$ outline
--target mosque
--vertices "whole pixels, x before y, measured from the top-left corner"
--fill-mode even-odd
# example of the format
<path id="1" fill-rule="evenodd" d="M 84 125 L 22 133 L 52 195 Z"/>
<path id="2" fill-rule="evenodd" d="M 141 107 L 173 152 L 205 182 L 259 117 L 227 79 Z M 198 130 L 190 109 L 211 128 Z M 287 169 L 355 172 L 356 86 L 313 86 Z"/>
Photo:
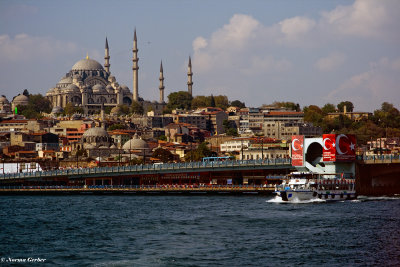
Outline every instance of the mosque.
<path id="1" fill-rule="evenodd" d="M 131 105 L 133 101 L 137 101 L 142 104 L 145 111 L 150 107 L 157 114 L 161 114 L 165 105 L 164 96 L 164 79 L 162 63 L 161 62 L 159 79 L 160 83 L 159 87 L 160 95 L 159 101 L 145 101 L 139 97 L 138 76 L 139 64 L 136 29 L 134 33 L 132 66 L 133 74 L 133 92 L 125 85 L 120 85 L 116 80 L 115 76 L 111 75 L 110 68 L 110 56 L 108 42 L 106 37 L 105 48 L 104 66 L 95 60 L 89 58 L 88 56 L 84 59 L 80 60 L 73 65 L 71 70 L 57 83 L 55 87 L 48 90 L 46 97 L 51 103 L 53 107 L 53 112 L 63 110 L 69 102 L 74 106 L 82 108 L 85 114 L 92 114 L 99 113 L 103 107 L 108 107 L 115 108 L 120 105 Z M 188 73 L 188 80 L 187 84 L 189 93 L 192 94 L 192 71 L 191 60 L 189 56 Z"/>

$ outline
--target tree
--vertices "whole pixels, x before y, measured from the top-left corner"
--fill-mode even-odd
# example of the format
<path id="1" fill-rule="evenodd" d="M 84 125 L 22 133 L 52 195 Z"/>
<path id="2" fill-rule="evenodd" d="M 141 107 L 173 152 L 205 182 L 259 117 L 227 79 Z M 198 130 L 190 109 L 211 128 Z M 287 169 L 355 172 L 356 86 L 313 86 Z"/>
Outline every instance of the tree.
<path id="1" fill-rule="evenodd" d="M 121 124 L 117 123 L 112 125 L 107 129 L 110 131 L 118 129 L 125 129 L 128 127 L 124 124 Z"/>
<path id="2" fill-rule="evenodd" d="M 70 102 L 68 103 L 67 104 L 64 109 L 64 113 L 69 116 L 73 115 L 75 113 L 80 113 L 82 114 L 84 112 L 82 108 L 77 106 L 75 106 Z"/>
<path id="3" fill-rule="evenodd" d="M 174 92 L 168 95 L 168 101 L 167 108 L 172 109 L 170 110 L 177 109 L 181 109 L 190 110 L 191 108 L 191 103 L 193 98 L 192 95 L 185 91 L 180 91 L 178 92 Z"/>
<path id="4" fill-rule="evenodd" d="M 336 110 L 335 106 L 333 104 L 329 103 L 328 103 L 324 105 L 321 109 L 324 115 L 327 115 L 329 113 L 334 113 Z"/>
<path id="5" fill-rule="evenodd" d="M 174 156 L 169 150 L 161 148 L 158 148 L 153 152 L 152 157 L 160 159 L 161 161 L 165 163 L 165 162 L 169 162 L 173 161 L 174 157 Z"/>
<path id="6" fill-rule="evenodd" d="M 158 138 L 158 140 L 165 141 L 167 141 L 167 137 L 164 135 L 160 135 Z"/>
<path id="7" fill-rule="evenodd" d="M 192 109 L 196 109 L 198 108 L 205 107 L 209 106 L 209 102 L 206 96 L 197 96 L 193 98 L 191 105 Z"/>
<path id="8" fill-rule="evenodd" d="M 293 102 L 281 102 L 275 101 L 273 104 L 274 106 L 278 108 L 283 108 L 281 107 L 297 111 L 300 111 L 300 105 Z"/>
<path id="9" fill-rule="evenodd" d="M 138 114 L 142 115 L 144 111 L 143 106 L 140 102 L 136 101 L 133 101 L 131 107 L 131 109 L 132 113 L 137 114 Z"/>
<path id="10" fill-rule="evenodd" d="M 26 89 L 24 89 L 23 94 L 24 95 L 28 97 L 29 97 L 30 94 L 28 90 Z"/>
<path id="11" fill-rule="evenodd" d="M 27 106 L 22 106 L 18 105 L 17 108 L 19 113 L 23 115 L 28 119 L 32 119 L 36 118 L 37 119 L 41 117 L 40 113 L 42 112 L 49 113 L 51 112 L 51 104 L 49 100 L 44 97 L 40 94 L 37 94 L 33 95 L 29 95 L 28 102 Z"/>
<path id="12" fill-rule="evenodd" d="M 318 106 L 312 105 L 308 106 L 309 107 L 305 106 L 303 110 L 304 114 L 304 119 L 306 122 L 310 122 L 318 126 L 322 121 L 323 117 L 323 113 L 321 109 Z"/>
<path id="13" fill-rule="evenodd" d="M 346 111 L 349 112 L 353 112 L 354 106 L 352 102 L 348 101 L 344 101 L 340 102 L 337 106 L 337 108 L 338 108 L 340 112 L 344 112 L 344 106 L 346 106 Z"/>
<path id="14" fill-rule="evenodd" d="M 213 96 L 215 102 L 215 106 L 220 108 L 224 110 L 226 110 L 226 107 L 227 109 L 229 105 L 229 101 L 227 96 L 223 95 Z"/>
<path id="15" fill-rule="evenodd" d="M 246 107 L 244 102 L 242 102 L 238 100 L 235 100 L 231 102 L 230 105 L 236 107 L 240 108 L 244 108 Z"/>
<path id="16" fill-rule="evenodd" d="M 200 161 L 203 157 L 207 157 L 212 155 L 213 153 L 208 147 L 206 142 L 202 142 L 195 150 L 193 150 L 188 153 L 186 153 L 185 158 L 186 161 Z"/>
<path id="17" fill-rule="evenodd" d="M 210 107 L 216 107 L 215 100 L 212 94 L 211 96 Z"/>

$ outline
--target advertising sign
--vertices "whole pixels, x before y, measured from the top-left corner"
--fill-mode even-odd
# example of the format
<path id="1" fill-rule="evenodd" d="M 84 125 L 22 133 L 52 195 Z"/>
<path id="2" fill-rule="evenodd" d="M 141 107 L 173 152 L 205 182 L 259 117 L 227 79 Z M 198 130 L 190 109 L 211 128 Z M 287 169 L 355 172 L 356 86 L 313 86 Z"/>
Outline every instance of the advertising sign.
<path id="1" fill-rule="evenodd" d="M 356 147 L 356 140 L 355 135 L 345 134 L 339 134 L 337 135 L 336 136 L 336 161 L 353 161 L 356 159 L 356 155 L 355 151 Z"/>
<path id="2" fill-rule="evenodd" d="M 304 164 L 303 148 L 304 144 L 304 136 L 302 135 L 295 135 L 293 136 L 292 137 L 291 147 L 292 155 L 292 166 L 303 166 Z"/>
<path id="3" fill-rule="evenodd" d="M 336 139 L 336 135 L 334 134 L 323 134 L 323 161 L 326 162 L 331 162 L 336 161 L 336 143 L 335 145 Z"/>
<path id="4" fill-rule="evenodd" d="M 356 146 L 356 140 L 355 135 L 345 134 L 323 134 L 323 162 L 347 161 L 351 161 L 355 160 L 356 156 L 355 150 Z"/>

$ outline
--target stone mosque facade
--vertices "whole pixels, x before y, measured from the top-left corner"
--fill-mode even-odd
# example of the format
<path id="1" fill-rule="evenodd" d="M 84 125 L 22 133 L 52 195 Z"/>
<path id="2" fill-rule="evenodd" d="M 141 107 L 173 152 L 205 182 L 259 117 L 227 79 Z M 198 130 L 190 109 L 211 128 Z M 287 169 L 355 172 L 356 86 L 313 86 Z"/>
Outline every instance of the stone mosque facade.
<path id="1" fill-rule="evenodd" d="M 85 59 L 80 60 L 74 64 L 69 72 L 57 83 L 55 87 L 48 90 L 46 97 L 51 103 L 55 111 L 62 111 L 69 102 L 76 107 L 81 107 L 85 114 L 92 114 L 99 113 L 104 107 L 116 107 L 120 105 L 131 105 L 133 101 L 139 101 L 143 106 L 145 110 L 150 106 L 157 113 L 161 113 L 165 105 L 164 96 L 164 80 L 162 64 L 160 70 L 160 84 L 159 88 L 160 92 L 160 98 L 159 102 L 155 101 L 152 102 L 146 101 L 139 97 L 138 82 L 139 75 L 137 39 L 135 30 L 134 34 L 133 49 L 132 48 L 133 56 L 132 61 L 133 65 L 132 69 L 133 73 L 133 92 L 125 85 L 120 85 L 116 80 L 115 76 L 111 75 L 109 59 L 110 59 L 108 41 L 106 37 L 105 49 L 104 66 L 95 60 L 89 58 L 87 55 Z M 189 57 L 188 74 L 188 92 L 192 95 L 192 78 L 191 61 Z"/>

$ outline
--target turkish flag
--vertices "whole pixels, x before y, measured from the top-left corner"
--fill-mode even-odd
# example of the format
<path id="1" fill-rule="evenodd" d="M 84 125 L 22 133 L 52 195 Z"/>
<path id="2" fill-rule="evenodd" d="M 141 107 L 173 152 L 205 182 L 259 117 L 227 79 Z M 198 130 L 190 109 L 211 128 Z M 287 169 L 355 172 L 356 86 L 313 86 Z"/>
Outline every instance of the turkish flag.
<path id="1" fill-rule="evenodd" d="M 336 160 L 336 135 L 334 134 L 324 134 L 323 137 L 323 161 L 328 162 L 332 162 Z"/>
<path id="2" fill-rule="evenodd" d="M 304 136 L 302 135 L 295 135 L 293 136 L 292 137 L 291 147 L 292 155 L 292 166 L 303 166 L 304 159 L 303 152 L 304 140 Z"/>
<path id="3" fill-rule="evenodd" d="M 336 137 L 336 157 L 337 161 L 351 161 L 355 160 L 356 152 L 355 154 L 356 144 L 356 139 L 355 135 L 345 134 L 338 134 Z"/>

